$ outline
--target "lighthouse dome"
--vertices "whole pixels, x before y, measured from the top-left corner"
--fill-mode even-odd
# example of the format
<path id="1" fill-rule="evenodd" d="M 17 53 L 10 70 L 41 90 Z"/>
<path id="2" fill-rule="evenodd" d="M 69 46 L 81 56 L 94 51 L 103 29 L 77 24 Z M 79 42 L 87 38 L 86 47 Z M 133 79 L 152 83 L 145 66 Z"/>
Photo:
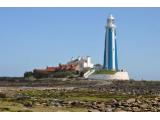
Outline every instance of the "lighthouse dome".
<path id="1" fill-rule="evenodd" d="M 107 23 L 106 27 L 115 28 L 116 27 L 115 24 L 115 20 L 113 16 L 112 15 L 111 13 L 107 19 Z"/>
<path id="2" fill-rule="evenodd" d="M 108 18 L 109 19 L 114 19 L 114 18 L 111 13 Z"/>

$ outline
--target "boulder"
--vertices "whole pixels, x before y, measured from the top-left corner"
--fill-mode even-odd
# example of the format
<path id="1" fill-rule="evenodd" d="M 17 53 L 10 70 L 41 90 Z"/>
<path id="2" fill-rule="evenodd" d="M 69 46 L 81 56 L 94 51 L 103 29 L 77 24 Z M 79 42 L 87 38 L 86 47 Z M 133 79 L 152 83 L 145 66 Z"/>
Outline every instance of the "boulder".
<path id="1" fill-rule="evenodd" d="M 113 111 L 116 112 L 126 112 L 126 111 L 120 108 L 117 108 Z"/>
<path id="2" fill-rule="evenodd" d="M 95 109 L 89 109 L 88 112 L 101 112 L 99 110 Z"/>
<path id="3" fill-rule="evenodd" d="M 148 108 L 149 105 L 145 103 L 139 106 L 144 109 Z"/>
<path id="4" fill-rule="evenodd" d="M 133 103 L 137 100 L 135 98 L 131 98 L 126 101 L 128 103 Z"/>
<path id="5" fill-rule="evenodd" d="M 0 98 L 6 98 L 6 94 L 2 92 L 0 92 Z"/>
<path id="6" fill-rule="evenodd" d="M 119 104 L 117 100 L 116 99 L 112 99 L 111 107 L 112 105 L 112 107 L 116 107 L 120 105 Z"/>
<path id="7" fill-rule="evenodd" d="M 140 112 L 141 110 L 137 107 L 132 107 L 132 111 L 135 112 Z"/>
<path id="8" fill-rule="evenodd" d="M 108 112 L 112 112 L 113 110 L 113 109 L 111 105 L 107 105 L 105 108 L 105 111 Z"/>

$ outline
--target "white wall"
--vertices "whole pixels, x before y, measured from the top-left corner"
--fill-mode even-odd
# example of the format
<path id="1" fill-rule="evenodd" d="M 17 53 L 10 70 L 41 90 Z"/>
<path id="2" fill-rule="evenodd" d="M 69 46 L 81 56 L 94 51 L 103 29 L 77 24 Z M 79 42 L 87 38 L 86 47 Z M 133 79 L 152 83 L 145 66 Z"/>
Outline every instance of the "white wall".
<path id="1" fill-rule="evenodd" d="M 128 72 L 116 72 L 116 73 L 112 75 L 110 74 L 111 75 L 107 74 L 93 74 L 89 76 L 88 75 L 88 79 L 102 80 L 129 80 L 129 77 Z"/>

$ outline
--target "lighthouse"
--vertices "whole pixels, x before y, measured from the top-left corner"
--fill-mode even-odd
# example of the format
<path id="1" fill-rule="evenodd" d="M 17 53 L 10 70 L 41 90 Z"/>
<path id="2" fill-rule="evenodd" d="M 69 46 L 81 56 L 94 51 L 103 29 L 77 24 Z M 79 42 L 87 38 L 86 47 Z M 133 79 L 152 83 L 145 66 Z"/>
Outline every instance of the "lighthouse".
<path id="1" fill-rule="evenodd" d="M 116 29 L 115 20 L 113 16 L 111 14 L 107 19 L 107 23 L 106 27 L 105 38 L 104 55 L 104 58 L 103 69 L 115 71 L 118 71 L 118 65 L 117 50 L 116 35 Z"/>
<path id="2" fill-rule="evenodd" d="M 123 69 L 119 70 L 118 65 L 117 51 L 116 34 L 116 29 L 115 20 L 113 16 L 112 15 L 108 15 L 110 16 L 107 19 L 107 23 L 105 29 L 106 27 L 105 36 L 104 55 L 104 59 L 103 68 L 93 69 L 95 71 L 90 70 L 90 74 L 92 71 L 93 73 L 86 77 L 89 79 L 94 80 L 129 80 L 129 76 L 127 71 Z M 112 71 L 114 72 L 109 72 Z"/>

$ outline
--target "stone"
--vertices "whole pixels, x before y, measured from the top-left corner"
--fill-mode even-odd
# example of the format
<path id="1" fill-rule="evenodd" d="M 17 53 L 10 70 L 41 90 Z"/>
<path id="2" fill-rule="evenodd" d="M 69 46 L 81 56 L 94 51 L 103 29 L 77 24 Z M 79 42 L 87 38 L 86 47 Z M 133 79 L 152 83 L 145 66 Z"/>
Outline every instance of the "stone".
<path id="1" fill-rule="evenodd" d="M 118 101 L 116 99 L 112 99 L 112 103 L 117 103 Z"/>
<path id="2" fill-rule="evenodd" d="M 139 104 L 143 103 L 141 101 L 137 99 L 136 102 Z"/>
<path id="3" fill-rule="evenodd" d="M 105 108 L 105 104 L 103 103 L 99 104 L 97 104 L 97 107 L 101 108 Z"/>
<path id="4" fill-rule="evenodd" d="M 73 101 L 72 100 L 71 105 L 75 107 L 76 106 L 81 106 L 81 105 L 80 101 L 79 101 L 75 100 L 77 101 Z"/>
<path id="5" fill-rule="evenodd" d="M 107 105 L 105 108 L 105 111 L 108 112 L 112 112 L 113 110 L 113 109 L 111 105 Z"/>
<path id="6" fill-rule="evenodd" d="M 117 108 L 113 111 L 116 112 L 126 112 L 126 111 L 120 108 Z"/>
<path id="7" fill-rule="evenodd" d="M 151 107 L 151 112 L 158 112 L 158 109 L 157 109 L 153 107 Z"/>
<path id="8" fill-rule="evenodd" d="M 117 106 L 122 109 L 126 107 L 123 106 Z"/>
<path id="9" fill-rule="evenodd" d="M 111 107 L 112 105 L 112 107 L 116 107 L 120 105 L 119 104 L 117 100 L 116 99 L 112 99 Z"/>
<path id="10" fill-rule="evenodd" d="M 120 101 L 118 103 L 120 107 L 122 104 L 122 102 Z"/>
<path id="11" fill-rule="evenodd" d="M 135 112 L 140 112 L 140 109 L 137 107 L 132 107 L 132 111 Z"/>
<path id="12" fill-rule="evenodd" d="M 36 106 L 40 106 L 42 104 L 39 103 L 35 103 Z"/>
<path id="13" fill-rule="evenodd" d="M 148 108 L 149 105 L 145 103 L 139 106 L 144 109 Z"/>
<path id="14" fill-rule="evenodd" d="M 62 103 L 65 101 L 58 99 L 53 99 L 53 102 Z"/>
<path id="15" fill-rule="evenodd" d="M 55 107 L 61 107 L 63 106 L 59 103 L 57 102 L 52 105 Z"/>
<path id="16" fill-rule="evenodd" d="M 97 102 L 93 102 L 92 105 L 97 105 Z"/>
<path id="17" fill-rule="evenodd" d="M 124 107 L 123 109 L 126 111 L 132 111 L 131 107 Z"/>
<path id="18" fill-rule="evenodd" d="M 91 108 L 95 109 L 99 109 L 98 108 L 96 105 L 92 105 Z"/>
<path id="19" fill-rule="evenodd" d="M 31 101 L 25 101 L 23 105 L 26 107 L 32 107 L 33 105 Z"/>
<path id="20" fill-rule="evenodd" d="M 121 106 L 128 107 L 130 106 L 127 102 L 123 102 L 122 101 Z"/>
<path id="21" fill-rule="evenodd" d="M 152 106 L 159 107 L 160 105 L 160 103 L 159 103 L 155 101 L 153 104 L 152 102 Z"/>
<path id="22" fill-rule="evenodd" d="M 157 112 L 160 112 L 160 106 L 158 109 L 157 107 Z"/>
<path id="23" fill-rule="evenodd" d="M 104 103 L 100 103 L 102 104 L 98 104 L 97 106 L 99 110 L 100 111 L 105 112 L 106 110 L 105 111 L 106 108 Z"/>
<path id="24" fill-rule="evenodd" d="M 101 112 L 99 110 L 95 109 L 89 109 L 88 112 Z"/>
<path id="25" fill-rule="evenodd" d="M 126 101 L 128 103 L 133 103 L 137 100 L 135 98 L 131 98 Z"/>
<path id="26" fill-rule="evenodd" d="M 160 98 L 156 97 L 155 100 L 158 101 L 160 100 Z"/>
<path id="27" fill-rule="evenodd" d="M 0 92 L 0 98 L 6 98 L 6 94 L 2 92 Z"/>

